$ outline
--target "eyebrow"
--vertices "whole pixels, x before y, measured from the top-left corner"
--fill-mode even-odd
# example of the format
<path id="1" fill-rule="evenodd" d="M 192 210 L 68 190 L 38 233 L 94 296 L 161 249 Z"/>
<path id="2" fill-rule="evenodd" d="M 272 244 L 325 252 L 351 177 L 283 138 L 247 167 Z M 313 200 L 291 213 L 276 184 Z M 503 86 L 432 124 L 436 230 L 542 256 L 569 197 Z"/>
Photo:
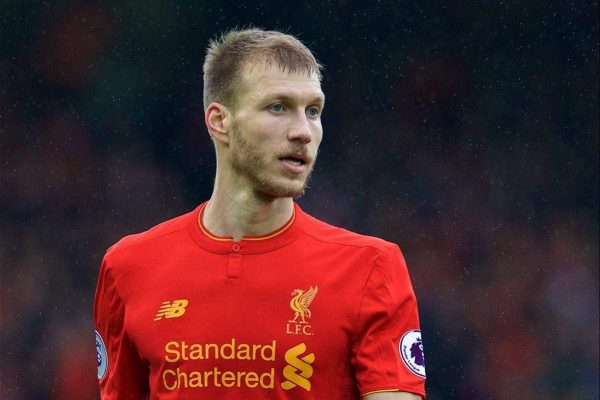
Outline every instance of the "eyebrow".
<path id="1" fill-rule="evenodd" d="M 288 95 L 284 93 L 280 93 L 274 92 L 276 93 L 267 94 L 264 98 L 266 99 L 264 100 L 271 99 L 278 99 L 288 103 L 295 103 L 296 101 L 296 97 Z M 315 103 L 321 105 L 319 106 L 324 106 L 325 102 L 325 98 L 324 94 L 311 98 L 313 99 L 309 102 L 311 103 Z"/>

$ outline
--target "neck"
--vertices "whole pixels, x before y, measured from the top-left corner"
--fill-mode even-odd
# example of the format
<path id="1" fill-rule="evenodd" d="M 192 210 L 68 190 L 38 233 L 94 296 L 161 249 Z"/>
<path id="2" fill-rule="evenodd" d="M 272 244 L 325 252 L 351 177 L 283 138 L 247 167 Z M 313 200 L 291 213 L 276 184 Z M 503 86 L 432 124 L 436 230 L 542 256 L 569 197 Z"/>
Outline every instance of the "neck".
<path id="1" fill-rule="evenodd" d="M 219 236 L 233 237 L 234 241 L 240 241 L 243 236 L 260 236 L 273 232 L 285 224 L 293 214 L 293 198 L 266 198 L 249 189 L 238 187 L 234 188 L 230 185 L 224 184 L 217 178 L 212 195 L 204 210 L 202 223 L 212 233 Z"/>

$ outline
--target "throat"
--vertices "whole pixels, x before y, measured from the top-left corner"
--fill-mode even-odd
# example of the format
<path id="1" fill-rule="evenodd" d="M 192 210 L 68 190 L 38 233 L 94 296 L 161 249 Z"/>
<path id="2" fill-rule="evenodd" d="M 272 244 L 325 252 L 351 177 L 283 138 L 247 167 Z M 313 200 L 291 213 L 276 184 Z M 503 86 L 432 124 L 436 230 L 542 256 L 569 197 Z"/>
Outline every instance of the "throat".
<path id="1" fill-rule="evenodd" d="M 267 202 L 246 200 L 241 202 L 231 198 L 222 202 L 213 195 L 202 213 L 202 224 L 209 232 L 217 236 L 233 238 L 234 241 L 241 241 L 244 237 L 259 236 L 264 236 L 276 231 L 285 225 L 293 215 L 294 209 L 293 200 L 289 198 L 282 198 L 272 199 Z"/>

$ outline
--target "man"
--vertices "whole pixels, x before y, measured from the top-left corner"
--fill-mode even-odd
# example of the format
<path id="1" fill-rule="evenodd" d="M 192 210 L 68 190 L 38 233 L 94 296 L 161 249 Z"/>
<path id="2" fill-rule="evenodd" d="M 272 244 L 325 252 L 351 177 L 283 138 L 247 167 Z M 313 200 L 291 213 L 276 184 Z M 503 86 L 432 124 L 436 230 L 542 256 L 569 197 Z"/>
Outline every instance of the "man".
<path id="1" fill-rule="evenodd" d="M 109 249 L 102 263 L 95 301 L 96 338 L 98 374 L 103 399 L 361 399 L 418 399 L 424 395 L 425 372 L 416 301 L 399 247 L 379 239 L 363 236 L 321 222 L 304 213 L 293 200 L 304 192 L 322 138 L 321 115 L 324 106 L 320 67 L 309 50 L 292 35 L 252 29 L 229 32 L 210 44 L 204 66 L 204 95 L 205 121 L 216 150 L 217 168 L 212 198 L 192 212 L 163 223 L 143 233 L 126 237 Z"/>

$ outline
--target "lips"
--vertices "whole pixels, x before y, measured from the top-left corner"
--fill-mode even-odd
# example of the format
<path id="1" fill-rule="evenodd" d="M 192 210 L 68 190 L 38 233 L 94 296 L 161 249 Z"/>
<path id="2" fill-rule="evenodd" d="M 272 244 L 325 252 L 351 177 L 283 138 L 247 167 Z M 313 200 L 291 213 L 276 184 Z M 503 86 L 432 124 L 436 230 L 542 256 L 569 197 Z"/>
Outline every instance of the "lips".
<path id="1" fill-rule="evenodd" d="M 307 164 L 309 159 L 305 153 L 301 152 L 296 152 L 294 153 L 290 153 L 285 155 L 281 157 L 279 157 L 279 160 L 293 165 L 297 165 L 298 166 Z"/>
<path id="2" fill-rule="evenodd" d="M 306 165 L 308 164 L 309 160 L 308 156 L 304 153 L 300 152 L 290 153 L 278 158 L 289 172 L 296 174 L 300 174 L 306 171 Z"/>
<path id="3" fill-rule="evenodd" d="M 305 162 L 304 160 L 292 157 L 282 157 L 284 158 L 280 158 L 281 161 L 294 165 L 300 166 L 305 164 Z"/>

